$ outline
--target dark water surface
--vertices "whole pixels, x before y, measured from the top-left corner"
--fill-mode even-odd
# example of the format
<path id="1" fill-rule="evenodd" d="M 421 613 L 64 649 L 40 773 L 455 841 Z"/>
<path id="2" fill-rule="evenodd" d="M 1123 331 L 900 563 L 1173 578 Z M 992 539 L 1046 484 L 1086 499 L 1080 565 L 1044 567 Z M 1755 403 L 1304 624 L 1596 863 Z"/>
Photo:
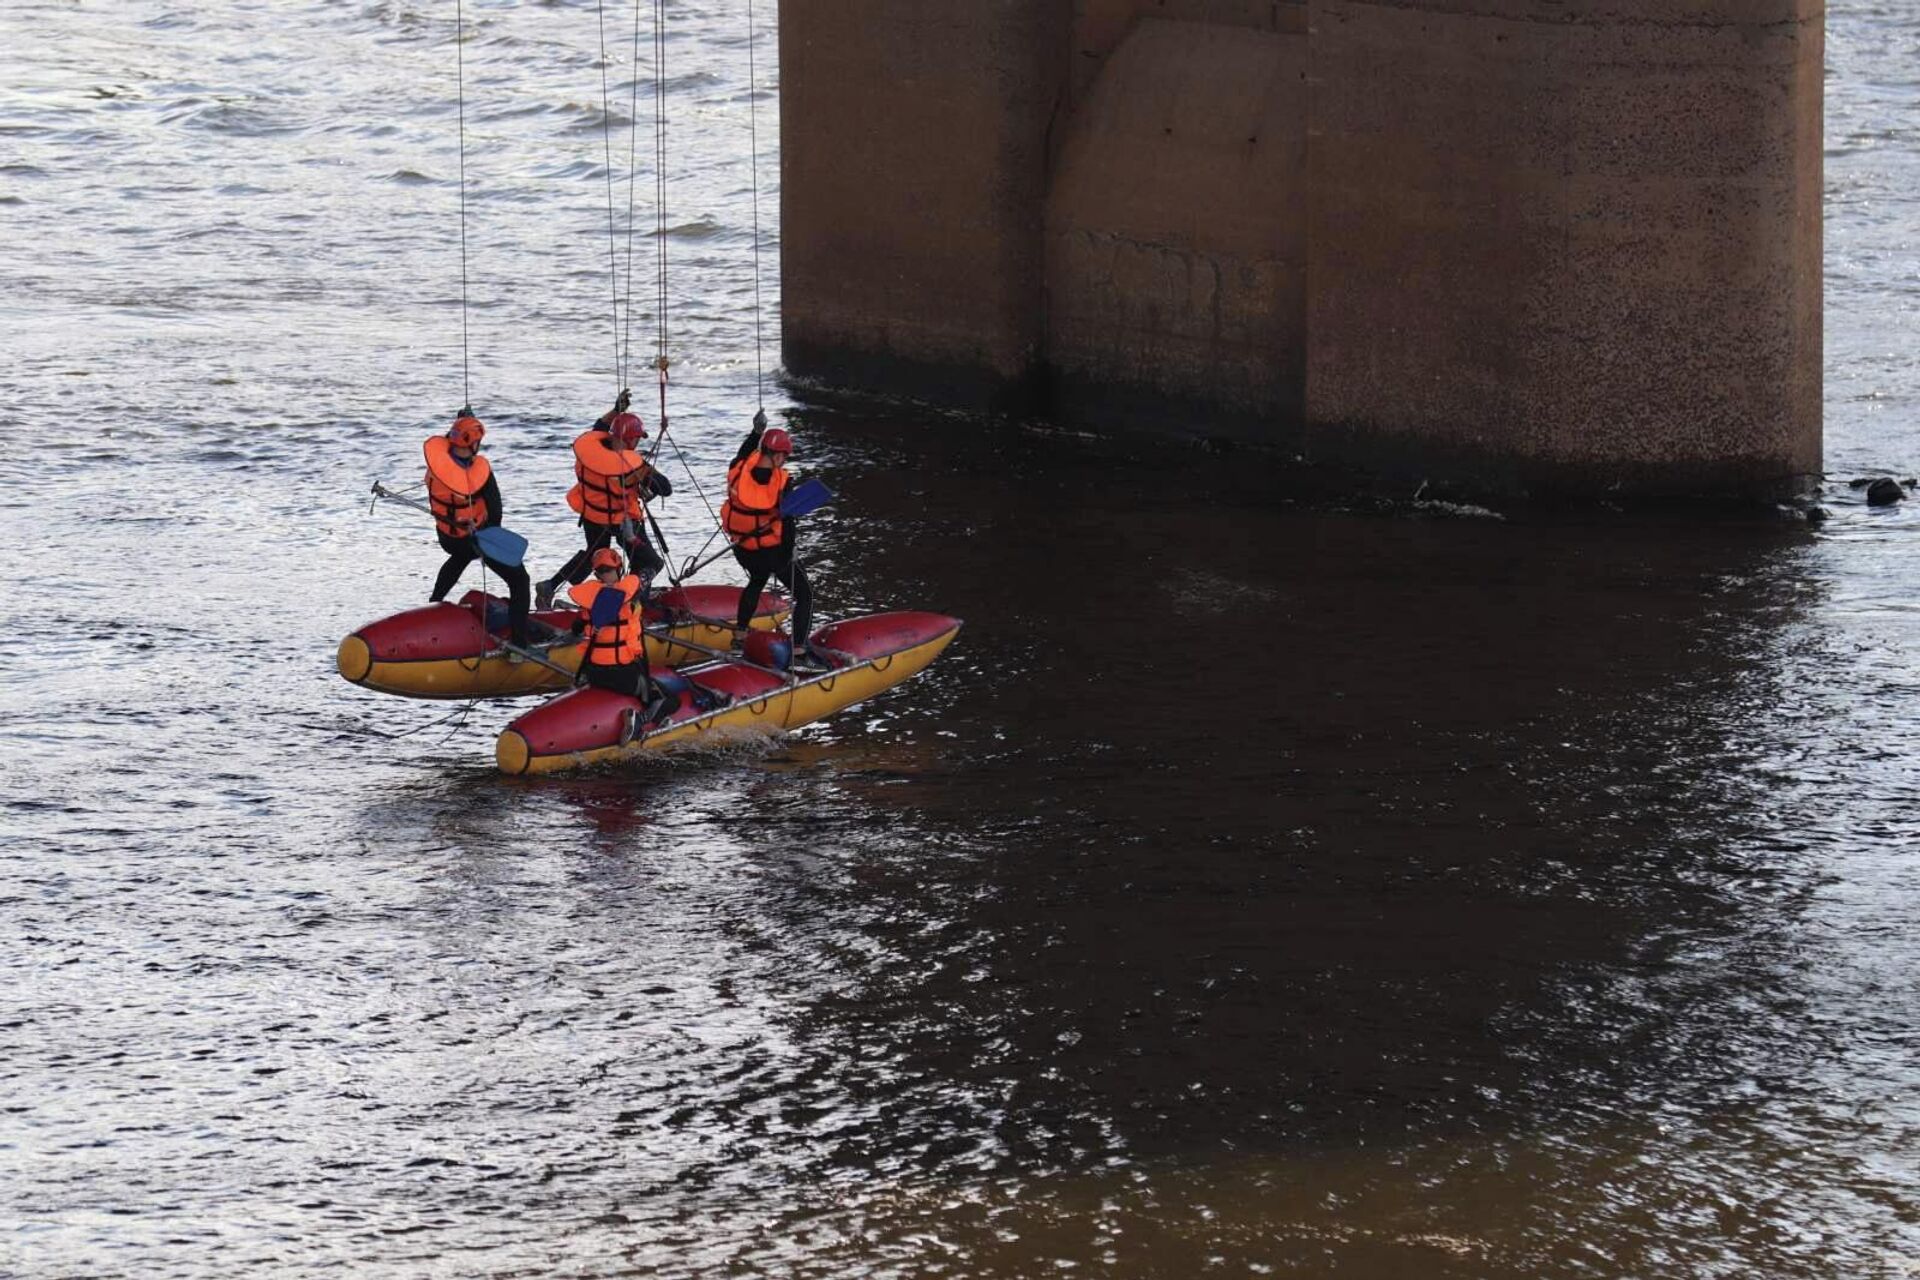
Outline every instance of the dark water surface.
<path id="1" fill-rule="evenodd" d="M 0 8 L 0 410 L 0 1275 L 825 1276 L 1900 1277 L 1920 1271 L 1919 584 L 1914 515 L 1869 513 L 1844 480 L 1920 464 L 1920 9 L 1836 3 L 1829 18 L 1829 526 L 1498 518 L 1426 507 L 1351 511 L 1276 502 L 1264 460 L 1168 454 L 1153 475 L 1106 444 L 906 411 L 809 412 L 795 421 L 804 463 L 842 494 L 811 535 L 824 612 L 933 607 L 969 620 L 949 656 L 904 690 L 775 744 L 613 772 L 513 783 L 491 769 L 490 740 L 516 707 L 412 704 L 349 688 L 331 672 L 333 644 L 356 624 L 422 600 L 439 556 L 415 523 L 360 505 L 371 478 L 404 479 L 460 394 L 452 4 L 11 3 Z M 595 7 L 495 2 L 468 45 L 474 399 L 537 570 L 568 550 L 566 442 L 614 387 Z M 744 4 L 673 4 L 670 280 L 677 436 L 712 487 L 754 399 Z M 681 554 L 709 527 L 691 485 L 664 512 Z M 763 209 L 777 206 L 772 78 L 762 83 Z M 762 72 L 772 65 L 772 4 L 760 5 Z"/>

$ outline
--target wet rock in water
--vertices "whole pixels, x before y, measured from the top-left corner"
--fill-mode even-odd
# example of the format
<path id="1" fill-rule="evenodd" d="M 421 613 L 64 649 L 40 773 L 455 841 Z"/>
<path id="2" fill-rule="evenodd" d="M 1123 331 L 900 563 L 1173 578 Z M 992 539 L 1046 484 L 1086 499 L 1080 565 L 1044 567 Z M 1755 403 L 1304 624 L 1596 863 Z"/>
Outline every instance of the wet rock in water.
<path id="1" fill-rule="evenodd" d="M 1872 506 L 1886 506 L 1902 501 L 1906 495 L 1904 490 L 1898 482 L 1890 478 L 1883 477 L 1874 480 L 1867 486 L 1866 495 L 1868 504 Z"/>

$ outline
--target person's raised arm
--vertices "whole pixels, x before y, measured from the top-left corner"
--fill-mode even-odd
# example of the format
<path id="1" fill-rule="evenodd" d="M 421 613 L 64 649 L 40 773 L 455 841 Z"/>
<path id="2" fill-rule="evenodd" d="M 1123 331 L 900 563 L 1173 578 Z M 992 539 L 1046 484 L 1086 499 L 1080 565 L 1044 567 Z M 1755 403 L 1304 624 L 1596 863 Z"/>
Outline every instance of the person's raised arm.
<path id="1" fill-rule="evenodd" d="M 752 455 L 759 447 L 762 435 L 769 423 L 763 409 L 755 411 L 751 429 L 736 455 L 734 462 L 740 462 Z"/>

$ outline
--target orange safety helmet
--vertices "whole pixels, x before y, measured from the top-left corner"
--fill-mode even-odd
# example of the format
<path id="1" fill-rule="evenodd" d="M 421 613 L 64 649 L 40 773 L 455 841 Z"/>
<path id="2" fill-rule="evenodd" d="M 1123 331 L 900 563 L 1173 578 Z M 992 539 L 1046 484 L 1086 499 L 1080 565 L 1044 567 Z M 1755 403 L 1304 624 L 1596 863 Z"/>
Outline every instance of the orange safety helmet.
<path id="1" fill-rule="evenodd" d="M 453 447 L 470 450 L 477 448 L 485 435 L 485 428 L 482 422 L 470 414 L 464 414 L 457 418 L 446 434 Z"/>
<path id="2" fill-rule="evenodd" d="M 643 421 L 639 415 L 629 412 L 623 412 L 613 416 L 608 425 L 608 432 L 624 445 L 630 446 L 647 436 Z"/>
<path id="3" fill-rule="evenodd" d="M 774 427 L 764 433 L 761 443 L 761 451 L 768 453 L 790 454 L 792 450 L 791 436 L 784 428 Z"/>
<path id="4" fill-rule="evenodd" d="M 623 561 L 620 552 L 612 547 L 602 547 L 594 552 L 590 562 L 592 570 L 596 572 L 605 568 L 611 568 L 617 571 L 623 567 Z"/>

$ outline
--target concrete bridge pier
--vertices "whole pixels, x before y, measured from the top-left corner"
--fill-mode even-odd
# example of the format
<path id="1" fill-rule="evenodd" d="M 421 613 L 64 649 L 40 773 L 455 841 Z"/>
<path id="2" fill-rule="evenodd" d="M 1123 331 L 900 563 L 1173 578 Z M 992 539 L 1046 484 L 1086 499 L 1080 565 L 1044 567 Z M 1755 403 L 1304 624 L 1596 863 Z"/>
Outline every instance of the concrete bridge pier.
<path id="1" fill-rule="evenodd" d="M 810 0 L 782 9 L 785 359 L 794 373 L 850 387 L 1263 442 L 1328 463 L 1488 493 L 1775 496 L 1820 469 L 1822 0 L 995 0 Z"/>

